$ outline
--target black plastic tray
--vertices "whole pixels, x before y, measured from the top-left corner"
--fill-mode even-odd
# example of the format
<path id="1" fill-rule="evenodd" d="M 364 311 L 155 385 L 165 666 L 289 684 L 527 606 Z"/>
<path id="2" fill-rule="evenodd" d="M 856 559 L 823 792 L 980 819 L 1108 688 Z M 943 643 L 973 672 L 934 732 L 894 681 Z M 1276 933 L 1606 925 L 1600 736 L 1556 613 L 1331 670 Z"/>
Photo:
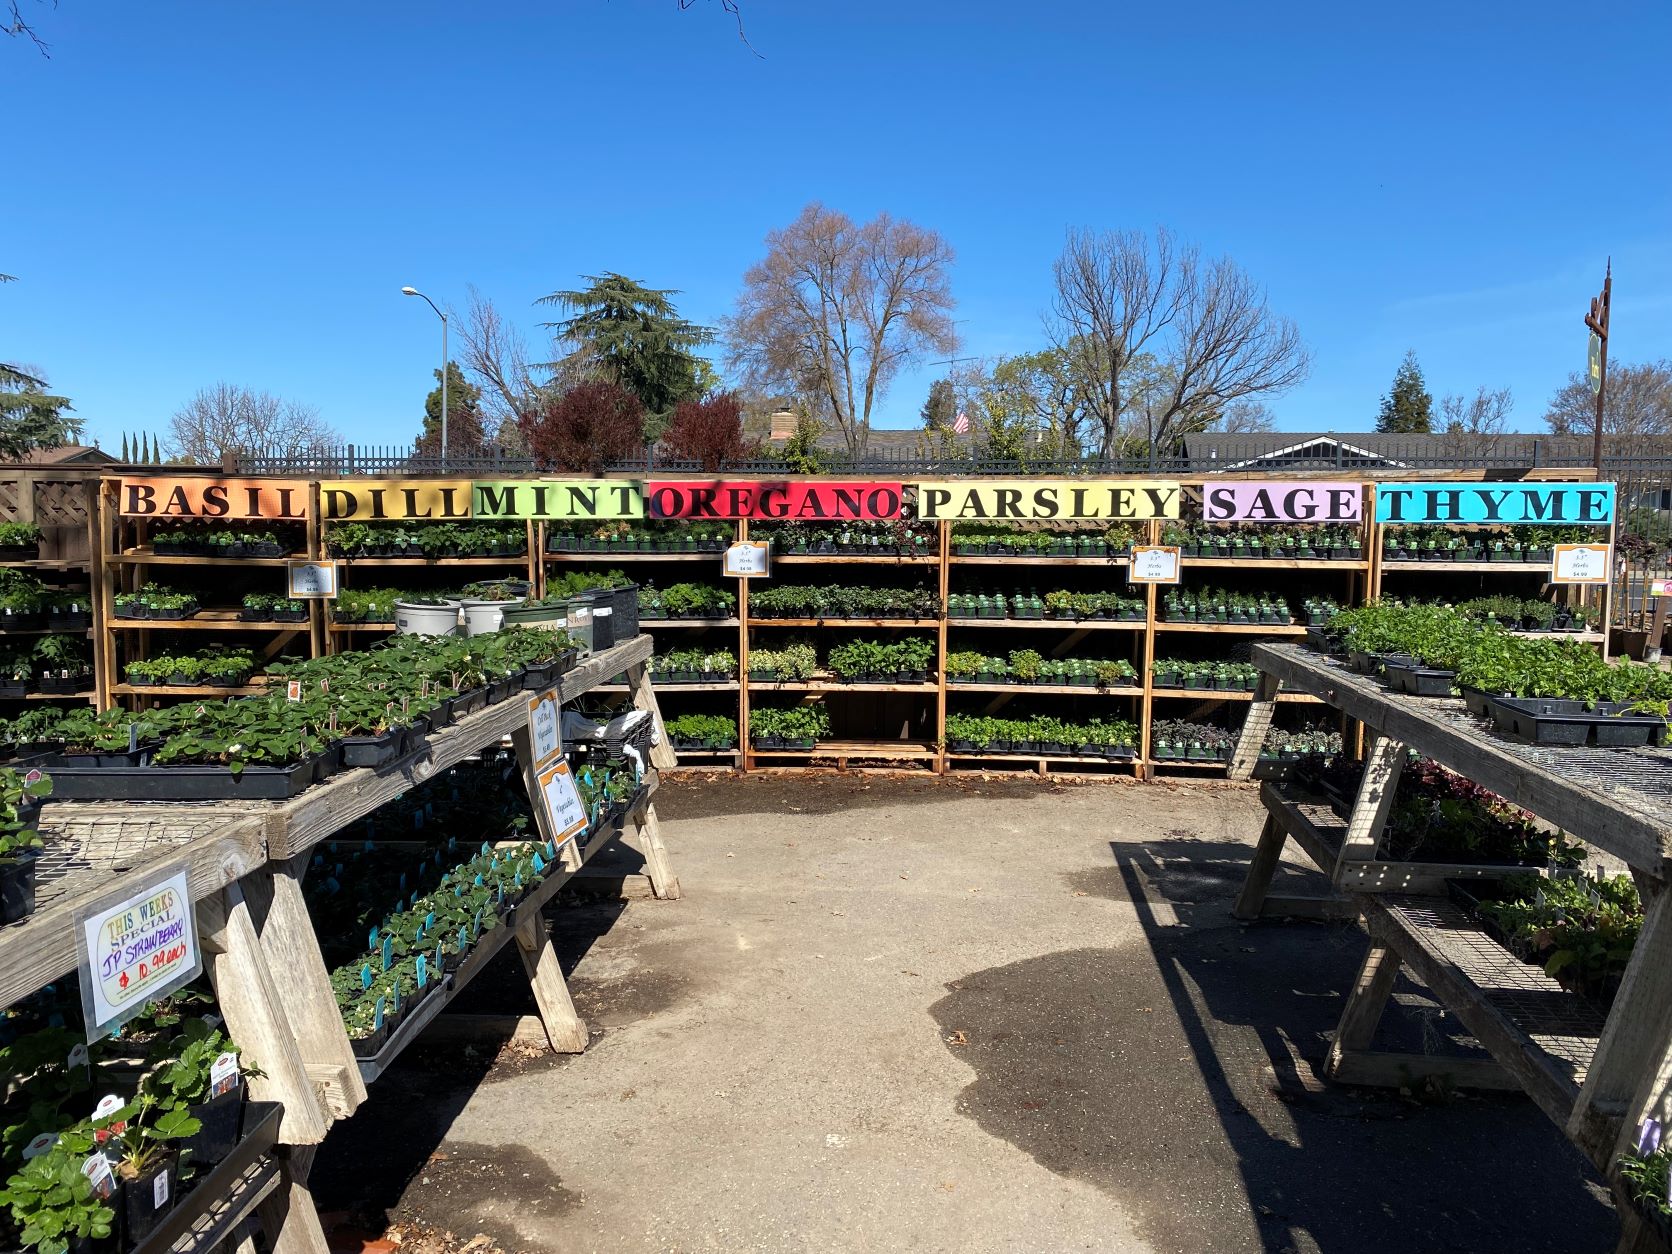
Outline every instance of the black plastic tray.
<path id="1" fill-rule="evenodd" d="M 315 781 L 317 759 L 313 757 L 290 767 L 248 766 L 235 778 L 227 768 L 216 766 L 123 767 L 114 769 L 68 768 L 51 770 L 54 798 L 66 800 L 133 800 L 156 801 L 216 800 L 282 800 L 295 796 Z"/>
<path id="2" fill-rule="evenodd" d="M 1425 667 L 1419 664 L 1409 666 L 1404 659 L 1389 659 L 1384 662 L 1383 673 L 1389 686 L 1395 690 L 1422 697 L 1447 697 L 1451 695 L 1456 675 L 1456 671 Z"/>
<path id="3" fill-rule="evenodd" d="M 1496 697 L 1491 699 L 1492 716 L 1498 728 L 1537 744 L 1625 748 L 1666 742 L 1667 722 L 1658 716 L 1621 713 L 1623 703 L 1600 703 L 1588 710 L 1584 702 L 1557 698 L 1520 698 Z"/>

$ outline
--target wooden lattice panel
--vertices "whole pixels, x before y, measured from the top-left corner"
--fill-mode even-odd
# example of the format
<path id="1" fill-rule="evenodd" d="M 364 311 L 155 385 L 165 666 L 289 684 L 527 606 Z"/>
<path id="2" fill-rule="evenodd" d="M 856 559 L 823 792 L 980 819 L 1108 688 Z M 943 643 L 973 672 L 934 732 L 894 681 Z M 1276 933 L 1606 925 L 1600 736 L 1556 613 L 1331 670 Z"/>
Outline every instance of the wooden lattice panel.
<path id="1" fill-rule="evenodd" d="M 88 516 L 86 506 L 86 487 L 83 481 L 37 481 L 35 488 L 35 522 L 43 527 L 62 526 L 82 527 L 86 525 Z"/>
<path id="2" fill-rule="evenodd" d="M 0 521 L 20 521 L 19 504 L 21 497 L 21 485 L 19 481 L 15 480 L 0 480 Z"/>

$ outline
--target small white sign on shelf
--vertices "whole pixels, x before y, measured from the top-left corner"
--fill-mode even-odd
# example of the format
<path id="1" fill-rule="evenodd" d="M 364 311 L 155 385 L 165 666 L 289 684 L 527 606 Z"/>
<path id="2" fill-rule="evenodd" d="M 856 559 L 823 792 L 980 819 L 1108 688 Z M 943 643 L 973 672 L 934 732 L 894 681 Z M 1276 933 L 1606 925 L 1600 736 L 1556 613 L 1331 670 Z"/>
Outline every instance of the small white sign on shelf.
<path id="1" fill-rule="evenodd" d="M 590 823 L 567 759 L 560 757 L 553 765 L 538 772 L 537 777 L 541 802 L 549 818 L 548 834 L 554 845 L 561 845 L 583 833 Z"/>
<path id="2" fill-rule="evenodd" d="M 138 887 L 127 887 L 119 898 L 77 912 L 75 930 L 80 968 L 80 982 L 88 1041 L 99 1039 L 139 1012 L 152 999 L 159 998 L 193 980 L 202 970 L 187 872 L 181 870 Z"/>
<path id="3" fill-rule="evenodd" d="M 1561 584 L 1606 584 L 1610 581 L 1611 563 L 1611 546 L 1607 544 L 1556 544 L 1553 551 L 1551 582 Z"/>
<path id="4" fill-rule="evenodd" d="M 338 593 L 338 566 L 336 562 L 299 560 L 287 562 L 288 596 L 293 599 L 334 599 Z"/>
<path id="5" fill-rule="evenodd" d="M 562 752 L 561 729 L 561 705 L 558 692 L 555 688 L 528 699 L 530 748 L 536 769 L 544 768 L 550 760 Z"/>
<path id="6" fill-rule="evenodd" d="M 745 541 L 730 545 L 724 552 L 723 573 L 731 577 L 768 577 L 770 572 L 770 541 Z"/>
<path id="7" fill-rule="evenodd" d="M 1180 580 L 1181 564 L 1181 552 L 1179 546 L 1134 546 L 1131 551 L 1129 583 L 1177 584 Z"/>

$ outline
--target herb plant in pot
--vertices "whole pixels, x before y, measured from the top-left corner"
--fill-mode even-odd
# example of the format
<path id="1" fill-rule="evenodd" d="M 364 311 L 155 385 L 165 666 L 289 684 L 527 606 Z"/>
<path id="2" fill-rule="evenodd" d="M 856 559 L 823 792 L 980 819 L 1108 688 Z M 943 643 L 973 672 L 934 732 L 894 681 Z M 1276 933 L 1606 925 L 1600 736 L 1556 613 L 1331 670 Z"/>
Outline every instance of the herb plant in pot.
<path id="1" fill-rule="evenodd" d="M 42 798 L 50 795 L 52 788 L 50 778 L 37 772 L 27 775 L 11 770 L 0 770 L 0 924 L 15 922 L 27 917 L 34 912 L 36 861 L 44 844 L 33 826 Z"/>
<path id="2" fill-rule="evenodd" d="M 395 620 L 397 633 L 433 636 L 451 636 L 459 633 L 460 615 L 460 601 L 440 594 L 415 594 L 395 602 Z"/>

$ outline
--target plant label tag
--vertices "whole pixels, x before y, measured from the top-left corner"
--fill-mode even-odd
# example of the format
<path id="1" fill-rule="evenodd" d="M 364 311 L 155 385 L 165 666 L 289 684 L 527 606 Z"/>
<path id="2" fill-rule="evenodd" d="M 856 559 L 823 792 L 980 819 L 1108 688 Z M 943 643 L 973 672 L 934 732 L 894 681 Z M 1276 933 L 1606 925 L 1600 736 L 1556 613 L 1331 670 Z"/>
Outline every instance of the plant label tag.
<path id="1" fill-rule="evenodd" d="M 374 1030 L 382 1030 L 384 1023 L 384 1016 L 385 998 L 379 995 L 374 1005 Z"/>
<path id="2" fill-rule="evenodd" d="M 1658 1120 L 1652 1117 L 1646 1117 L 1640 1126 L 1637 1152 L 1644 1157 L 1652 1155 L 1659 1147 L 1662 1135 L 1662 1126 Z"/>
<path id="3" fill-rule="evenodd" d="M 420 954 L 416 960 L 416 978 L 417 986 L 421 989 L 426 986 L 428 975 L 428 961 L 426 955 Z"/>
<path id="4" fill-rule="evenodd" d="M 384 936 L 381 948 L 382 969 L 386 971 L 390 969 L 393 961 L 393 936 Z"/>
<path id="5" fill-rule="evenodd" d="M 540 852 L 536 851 L 533 855 L 532 860 L 532 865 L 533 869 L 536 873 L 543 872 L 546 864 Z"/>
<path id="6" fill-rule="evenodd" d="M 41 1133 L 32 1139 L 24 1148 L 22 1155 L 23 1160 L 27 1161 L 46 1152 L 55 1146 L 59 1139 L 58 1135 L 53 1133 Z"/>
<path id="7" fill-rule="evenodd" d="M 300 702 L 302 698 L 302 682 L 299 680 L 288 680 L 286 687 L 286 697 L 288 702 Z"/>
<path id="8" fill-rule="evenodd" d="M 165 1208 L 169 1199 L 169 1171 L 165 1168 L 154 1177 L 152 1193 L 153 1210 L 161 1210 Z"/>
<path id="9" fill-rule="evenodd" d="M 426 930 L 432 929 L 435 925 L 435 915 L 433 911 L 427 912 L 424 925 Z"/>
<path id="10" fill-rule="evenodd" d="M 94 1194 L 102 1200 L 107 1200 L 114 1194 L 116 1187 L 116 1179 L 110 1163 L 102 1154 L 96 1153 L 91 1155 L 83 1162 L 81 1170 L 91 1183 Z"/>
<path id="11" fill-rule="evenodd" d="M 25 776 L 25 783 L 31 785 L 39 783 L 43 776 L 41 771 L 38 769 L 31 769 Z"/>
<path id="12" fill-rule="evenodd" d="M 78 1044 L 69 1051 L 67 1062 L 69 1068 L 81 1067 L 89 1065 L 89 1054 L 86 1044 Z"/>
<path id="13" fill-rule="evenodd" d="M 391 1010 L 395 1013 L 399 1013 L 401 1006 L 401 992 L 398 980 L 393 983 L 391 990 Z"/>
<path id="14" fill-rule="evenodd" d="M 369 990 L 373 982 L 373 973 L 369 964 L 364 964 L 361 969 L 361 982 L 363 990 Z"/>
<path id="15" fill-rule="evenodd" d="M 123 1108 L 123 1103 L 121 1098 L 114 1094 L 108 1094 L 101 1098 L 93 1112 L 92 1118 L 96 1121 L 106 1119 Z"/>
<path id="16" fill-rule="evenodd" d="M 240 1080 L 240 1069 L 237 1055 L 229 1051 L 220 1054 L 210 1068 L 210 1095 L 217 1097 L 238 1087 Z"/>
<path id="17" fill-rule="evenodd" d="M 368 936 L 368 947 L 375 948 L 379 942 L 379 928 L 374 925 L 370 930 Z"/>
<path id="18" fill-rule="evenodd" d="M 445 960 L 444 947 L 443 942 L 438 939 L 433 962 L 434 967 L 439 971 L 443 969 Z"/>

